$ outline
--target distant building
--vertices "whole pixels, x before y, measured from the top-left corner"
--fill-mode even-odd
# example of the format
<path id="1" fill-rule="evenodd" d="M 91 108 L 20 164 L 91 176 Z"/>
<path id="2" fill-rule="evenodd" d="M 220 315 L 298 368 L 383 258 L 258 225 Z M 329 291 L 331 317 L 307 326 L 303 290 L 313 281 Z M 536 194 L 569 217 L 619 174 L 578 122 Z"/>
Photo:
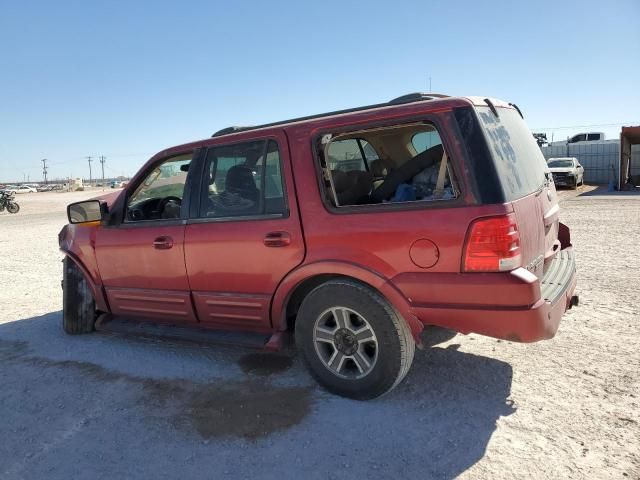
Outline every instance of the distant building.
<path id="1" fill-rule="evenodd" d="M 589 136 L 597 133 L 586 133 L 575 136 L 568 140 L 576 139 L 572 142 L 554 142 L 541 148 L 543 154 L 546 159 L 557 157 L 576 157 L 584 169 L 584 182 L 594 184 L 607 184 L 613 181 L 617 184 L 620 177 L 620 139 L 606 140 L 603 133 L 600 140 L 588 140 Z M 640 145 L 631 145 L 630 175 L 640 175 Z M 584 141 L 580 135 L 586 136 Z"/>

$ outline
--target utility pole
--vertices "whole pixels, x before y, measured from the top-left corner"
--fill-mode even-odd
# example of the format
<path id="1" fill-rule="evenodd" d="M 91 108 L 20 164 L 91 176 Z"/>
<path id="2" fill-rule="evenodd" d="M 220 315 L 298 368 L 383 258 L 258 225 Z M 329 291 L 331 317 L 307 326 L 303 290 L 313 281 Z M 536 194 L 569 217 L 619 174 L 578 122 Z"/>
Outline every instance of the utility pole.
<path id="1" fill-rule="evenodd" d="M 103 154 L 99 158 L 100 164 L 101 162 L 102 180 L 102 185 L 104 191 L 104 185 L 105 181 L 104 176 L 104 165 L 106 158 Z"/>
<path id="2" fill-rule="evenodd" d="M 92 180 L 92 174 L 91 167 L 92 157 L 90 156 L 85 157 L 87 158 L 89 166 L 89 186 L 91 186 Z"/>
<path id="3" fill-rule="evenodd" d="M 43 163 L 43 171 L 44 181 L 46 185 L 47 183 L 47 167 L 46 165 L 47 159 L 43 159 L 41 160 Z"/>

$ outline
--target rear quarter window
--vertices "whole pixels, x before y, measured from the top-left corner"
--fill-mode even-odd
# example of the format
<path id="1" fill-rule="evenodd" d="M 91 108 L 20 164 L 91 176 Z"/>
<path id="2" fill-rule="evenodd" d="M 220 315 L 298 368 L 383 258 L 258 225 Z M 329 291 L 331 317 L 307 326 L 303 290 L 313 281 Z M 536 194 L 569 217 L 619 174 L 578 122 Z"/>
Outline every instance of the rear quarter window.
<path id="1" fill-rule="evenodd" d="M 545 182 L 546 161 L 531 132 L 516 110 L 507 108 L 498 108 L 499 117 L 495 116 L 488 107 L 476 107 L 488 143 L 499 179 L 506 200 L 511 201 L 525 196 L 538 190 Z"/>

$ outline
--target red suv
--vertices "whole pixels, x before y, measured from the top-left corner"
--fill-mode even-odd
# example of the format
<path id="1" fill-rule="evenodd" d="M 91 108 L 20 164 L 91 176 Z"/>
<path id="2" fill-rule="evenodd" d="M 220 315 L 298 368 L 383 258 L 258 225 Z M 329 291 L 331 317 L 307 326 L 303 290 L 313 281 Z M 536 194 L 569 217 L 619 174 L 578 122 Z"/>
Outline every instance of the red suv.
<path id="1" fill-rule="evenodd" d="M 68 205 L 69 224 L 58 235 L 64 253 L 64 330 L 74 334 L 100 329 L 250 343 L 273 349 L 279 348 L 285 331 L 294 331 L 296 344 L 316 380 L 330 391 L 357 399 L 374 398 L 394 388 L 408 372 L 425 324 L 522 342 L 553 338 L 563 313 L 577 302 L 575 265 L 568 228 L 558 221 L 559 209 L 553 181 L 542 155 L 517 106 L 488 98 L 458 98 L 427 94 L 409 94 L 386 103 L 252 127 L 231 127 L 215 133 L 211 138 L 167 149 L 152 157 L 123 190 L 99 199 Z"/>

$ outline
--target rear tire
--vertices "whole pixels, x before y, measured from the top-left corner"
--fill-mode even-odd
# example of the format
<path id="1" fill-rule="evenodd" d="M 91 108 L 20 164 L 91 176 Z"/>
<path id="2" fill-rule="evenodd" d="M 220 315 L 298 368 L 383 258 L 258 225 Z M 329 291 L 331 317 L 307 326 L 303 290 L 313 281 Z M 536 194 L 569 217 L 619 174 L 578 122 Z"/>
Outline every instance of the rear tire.
<path id="1" fill-rule="evenodd" d="M 296 344 L 312 375 L 318 383 L 332 393 L 359 400 L 373 399 L 388 392 L 398 385 L 408 372 L 414 357 L 415 343 L 409 327 L 391 305 L 377 292 L 355 281 L 339 279 L 327 282 L 317 287 L 307 295 L 301 305 L 295 327 Z"/>
<path id="2" fill-rule="evenodd" d="M 9 213 L 14 214 L 19 212 L 20 208 L 18 203 L 14 202 L 11 202 L 7 204 L 6 208 Z"/>
<path id="3" fill-rule="evenodd" d="M 94 329 L 96 314 L 95 302 L 90 287 L 80 269 L 69 257 L 65 257 L 63 264 L 63 330 L 68 334 L 80 334 L 92 332 Z"/>

